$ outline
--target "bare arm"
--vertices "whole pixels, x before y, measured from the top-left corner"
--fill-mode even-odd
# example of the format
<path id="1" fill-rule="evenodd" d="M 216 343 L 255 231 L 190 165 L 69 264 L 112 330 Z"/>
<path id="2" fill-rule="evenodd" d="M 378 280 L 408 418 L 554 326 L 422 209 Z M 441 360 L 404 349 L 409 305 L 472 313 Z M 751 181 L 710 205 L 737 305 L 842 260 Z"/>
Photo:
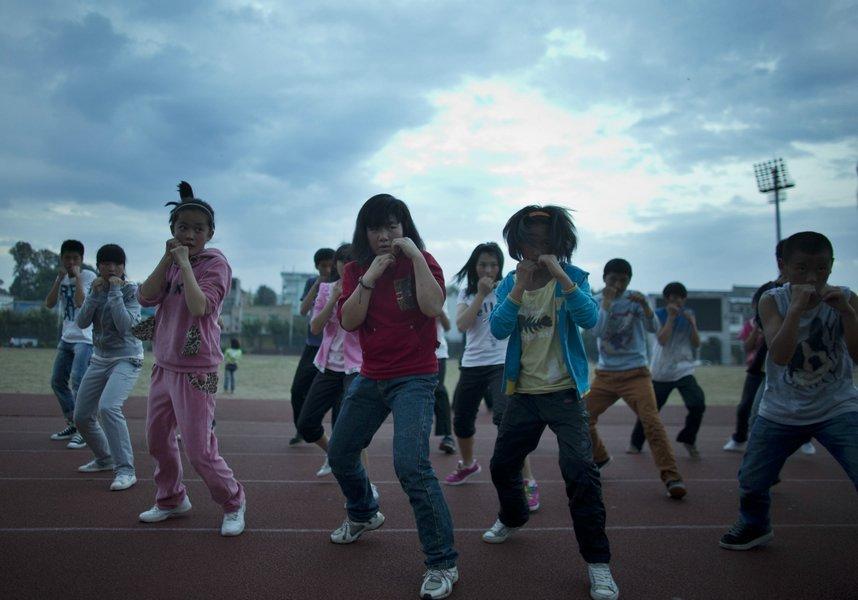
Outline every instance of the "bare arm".
<path id="1" fill-rule="evenodd" d="M 656 335 L 657 341 L 661 346 L 665 346 L 668 342 L 673 332 L 675 322 L 676 314 L 668 313 L 667 319 L 663 326 L 659 330 Z"/>
<path id="2" fill-rule="evenodd" d="M 63 269 L 58 275 L 55 280 L 45 300 L 44 304 L 47 309 L 52 309 L 56 306 L 58 298 L 59 290 L 61 282 L 65 275 L 65 271 Z"/>
<path id="3" fill-rule="evenodd" d="M 760 302 L 759 306 L 763 329 L 769 350 L 768 352 L 775 364 L 783 366 L 789 362 L 795 352 L 797 345 L 798 326 L 802 310 L 798 308 L 794 309 L 793 306 L 799 307 L 796 303 L 792 302 L 786 316 L 782 317 L 778 311 L 775 299 L 770 296 L 764 296 Z"/>
<path id="4" fill-rule="evenodd" d="M 87 291 L 84 288 L 84 282 L 81 269 L 75 266 L 74 270 L 75 282 L 76 282 L 74 296 L 74 303 L 76 308 L 80 308 L 82 305 Z"/>
<path id="5" fill-rule="evenodd" d="M 173 262 L 173 258 L 169 251 L 170 241 L 167 241 L 168 250 L 161 259 L 153 271 L 140 287 L 140 295 L 145 299 L 152 299 L 158 297 L 163 289 L 166 282 L 166 274 Z"/>
<path id="6" fill-rule="evenodd" d="M 456 326 L 458 330 L 463 333 L 470 329 L 474 324 L 484 299 L 478 292 L 474 299 L 470 305 L 463 303 L 457 304 L 457 311 Z"/>
<path id="7" fill-rule="evenodd" d="M 318 293 L 320 283 L 322 278 L 318 276 L 302 300 L 299 309 L 300 314 L 303 316 L 307 315 L 312 307 Z"/>
<path id="8" fill-rule="evenodd" d="M 696 319 L 692 314 L 688 318 L 691 326 L 690 339 L 691 344 L 693 348 L 697 348 L 701 345 L 701 341 L 698 330 L 697 326 Z"/>
<path id="9" fill-rule="evenodd" d="M 858 364 L 858 297 L 853 293 L 849 299 L 848 304 L 851 310 L 841 311 L 841 319 L 843 324 L 844 338 L 848 351 L 853 362 Z"/>
<path id="10" fill-rule="evenodd" d="M 347 331 L 353 331 L 359 328 L 365 320 L 375 283 L 381 275 L 395 260 L 393 254 L 377 255 L 370 266 L 360 279 L 363 283 L 359 283 L 351 294 L 343 304 L 340 313 L 340 324 Z"/>
<path id="11" fill-rule="evenodd" d="M 442 311 L 438 318 L 445 332 L 450 330 L 451 326 L 450 320 L 442 308 Z"/>
<path id="12" fill-rule="evenodd" d="M 743 348 L 746 353 L 750 352 L 755 349 L 760 339 L 761 334 L 761 330 L 754 324 L 748 335 L 745 339 L 743 344 Z"/>
<path id="13" fill-rule="evenodd" d="M 437 317 L 443 312 L 444 296 L 443 291 L 431 271 L 424 256 L 420 252 L 415 256 L 411 257 L 415 274 L 416 296 L 417 302 L 420 309 L 423 314 L 429 317 Z"/>

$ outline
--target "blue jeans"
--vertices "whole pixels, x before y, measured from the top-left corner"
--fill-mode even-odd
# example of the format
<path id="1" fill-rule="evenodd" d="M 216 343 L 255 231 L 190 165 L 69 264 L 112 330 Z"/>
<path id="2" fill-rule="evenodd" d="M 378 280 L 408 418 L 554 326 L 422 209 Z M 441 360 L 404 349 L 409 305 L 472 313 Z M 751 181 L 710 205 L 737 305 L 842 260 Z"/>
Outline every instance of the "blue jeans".
<path id="1" fill-rule="evenodd" d="M 434 374 L 404 377 L 388 380 L 374 380 L 357 375 L 346 394 L 331 437 L 328 453 L 329 463 L 346 499 L 349 518 L 356 522 L 369 521 L 380 508 L 373 497 L 368 476 L 360 460 L 361 451 L 369 445 L 373 436 L 392 411 L 394 420 L 393 456 L 395 472 L 413 507 L 419 537 L 428 567 L 440 569 L 454 567 L 458 555 L 453 546 L 453 523 L 447 504 L 429 459 L 429 441 L 433 419 L 434 393 L 438 376 Z"/>
<path id="2" fill-rule="evenodd" d="M 809 425 L 795 426 L 778 424 L 760 416 L 755 420 L 741 466 L 738 474 L 740 491 L 740 514 L 742 522 L 755 527 L 768 529 L 770 525 L 770 488 L 777 481 L 779 473 L 787 458 L 803 444 L 815 437 L 843 468 L 858 491 L 858 412 L 852 411 L 822 422 Z"/>
<path id="3" fill-rule="evenodd" d="M 89 364 L 92 351 L 92 345 L 84 342 L 70 343 L 61 340 L 58 345 L 51 378 L 51 386 L 59 402 L 62 411 L 67 420 L 72 421 L 74 412 L 75 398 L 78 389 Z"/>

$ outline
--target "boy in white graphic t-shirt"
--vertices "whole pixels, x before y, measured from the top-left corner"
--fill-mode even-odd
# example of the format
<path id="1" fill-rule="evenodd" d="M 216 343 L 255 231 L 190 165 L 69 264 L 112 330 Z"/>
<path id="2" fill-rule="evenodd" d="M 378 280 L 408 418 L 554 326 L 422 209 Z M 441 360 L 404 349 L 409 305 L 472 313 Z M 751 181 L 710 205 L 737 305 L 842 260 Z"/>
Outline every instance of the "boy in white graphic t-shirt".
<path id="1" fill-rule="evenodd" d="M 89 364 L 92 351 L 92 326 L 82 329 L 75 324 L 77 312 L 96 277 L 96 273 L 81 268 L 84 254 L 84 245 L 76 240 L 66 240 L 62 243 L 60 254 L 61 265 L 56 279 L 45 300 L 45 306 L 51 310 L 56 306 L 62 320 L 62 331 L 53 368 L 51 379 L 51 386 L 58 400 L 67 424 L 66 428 L 50 436 L 54 440 L 69 439 L 68 448 L 82 448 L 86 445 L 81 435 L 77 433 L 73 420 L 75 400 L 77 390 Z"/>

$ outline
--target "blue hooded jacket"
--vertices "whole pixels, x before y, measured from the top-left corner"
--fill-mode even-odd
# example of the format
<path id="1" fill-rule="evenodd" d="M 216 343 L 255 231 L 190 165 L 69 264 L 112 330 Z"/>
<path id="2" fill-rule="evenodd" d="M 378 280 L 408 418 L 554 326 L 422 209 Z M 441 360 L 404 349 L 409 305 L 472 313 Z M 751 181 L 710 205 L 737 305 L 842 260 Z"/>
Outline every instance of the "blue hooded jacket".
<path id="1" fill-rule="evenodd" d="M 598 305 L 592 296 L 587 277 L 588 273 L 572 265 L 561 263 L 562 268 L 578 287 L 565 295 L 559 283 L 556 284 L 555 295 L 556 321 L 566 366 L 581 396 L 589 392 L 589 367 L 581 336 L 578 328 L 590 329 L 596 325 L 599 311 Z M 520 304 L 508 297 L 515 283 L 515 273 L 511 272 L 503 280 L 496 291 L 497 303 L 490 316 L 490 330 L 497 339 L 510 338 L 507 348 L 504 375 L 506 383 L 505 392 L 508 396 L 515 393 L 519 373 L 522 348 L 518 319 Z"/>

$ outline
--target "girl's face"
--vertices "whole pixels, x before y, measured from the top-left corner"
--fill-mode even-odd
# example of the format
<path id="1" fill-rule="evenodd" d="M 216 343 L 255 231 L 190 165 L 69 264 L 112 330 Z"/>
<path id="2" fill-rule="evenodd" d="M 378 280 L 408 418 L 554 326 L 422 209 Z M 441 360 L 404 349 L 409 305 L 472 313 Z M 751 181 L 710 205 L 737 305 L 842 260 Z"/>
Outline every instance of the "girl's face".
<path id="1" fill-rule="evenodd" d="M 108 280 L 112 277 L 117 277 L 122 278 L 125 272 L 125 266 L 124 264 L 106 261 L 97 264 L 97 268 L 100 276 L 103 280 Z"/>
<path id="2" fill-rule="evenodd" d="M 540 255 L 551 254 L 551 245 L 548 233 L 548 226 L 544 224 L 535 224 L 528 227 L 527 232 L 530 236 L 528 242 L 522 244 L 522 254 L 525 259 L 536 262 Z"/>
<path id="3" fill-rule="evenodd" d="M 195 209 L 185 209 L 178 213 L 176 220 L 173 226 L 172 231 L 174 238 L 189 249 L 189 256 L 194 256 L 203 250 L 207 242 L 211 239 L 213 232 L 209 226 L 208 221 L 208 215 L 201 210 Z"/>
<path id="4" fill-rule="evenodd" d="M 343 276 L 346 263 L 340 260 L 336 260 L 336 268 L 339 276 L 341 280 Z"/>
<path id="5" fill-rule="evenodd" d="M 392 253 L 392 247 L 391 243 L 395 239 L 403 237 L 403 229 L 402 225 L 395 217 L 391 216 L 386 224 L 375 228 L 368 226 L 366 232 L 370 248 L 376 256 Z"/>
<path id="6" fill-rule="evenodd" d="M 493 253 L 485 252 L 479 255 L 476 265 L 476 272 L 479 279 L 486 277 L 490 277 L 492 280 L 496 280 L 499 272 L 499 263 L 497 258 Z"/>

